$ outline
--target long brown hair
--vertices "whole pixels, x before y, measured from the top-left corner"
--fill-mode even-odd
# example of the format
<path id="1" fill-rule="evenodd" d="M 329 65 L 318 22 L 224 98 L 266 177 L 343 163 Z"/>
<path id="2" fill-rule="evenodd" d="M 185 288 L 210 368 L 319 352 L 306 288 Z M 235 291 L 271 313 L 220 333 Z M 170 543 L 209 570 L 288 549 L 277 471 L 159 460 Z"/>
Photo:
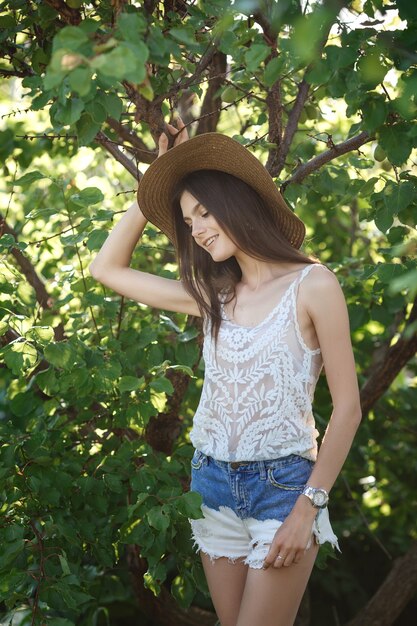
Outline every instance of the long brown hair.
<path id="1" fill-rule="evenodd" d="M 183 219 L 180 201 L 183 192 L 187 191 L 193 195 L 217 221 L 234 243 L 241 249 L 254 258 L 265 261 L 275 261 L 315 263 L 319 262 L 292 246 L 280 231 L 277 215 L 251 186 L 233 175 L 218 170 L 198 170 L 187 175 L 178 181 L 173 192 L 172 205 L 177 243 L 177 258 L 180 276 L 186 290 L 196 301 L 202 316 L 208 316 L 212 324 L 212 335 L 216 341 L 222 320 L 219 298 L 220 293 L 226 294 L 228 304 L 236 296 L 236 286 L 241 279 L 241 269 L 234 256 L 219 262 L 214 261 L 209 253 L 196 243 Z"/>

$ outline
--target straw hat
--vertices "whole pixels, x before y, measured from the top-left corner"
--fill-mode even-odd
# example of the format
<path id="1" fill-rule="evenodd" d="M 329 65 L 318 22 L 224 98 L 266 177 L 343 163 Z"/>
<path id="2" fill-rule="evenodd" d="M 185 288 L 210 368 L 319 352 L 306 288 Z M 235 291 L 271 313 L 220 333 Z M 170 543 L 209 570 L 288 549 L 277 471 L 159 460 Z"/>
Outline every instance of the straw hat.
<path id="1" fill-rule="evenodd" d="M 305 225 L 287 205 L 269 173 L 259 160 L 245 147 L 232 138 L 217 132 L 199 134 L 172 148 L 153 161 L 139 182 L 137 197 L 139 206 L 145 217 L 167 235 L 171 242 L 176 245 L 174 222 L 171 205 L 172 194 L 175 183 L 181 178 L 192 171 L 210 169 L 219 170 L 233 175 L 250 185 L 272 209 L 277 212 L 282 233 L 296 249 L 301 247 L 305 234 Z"/>

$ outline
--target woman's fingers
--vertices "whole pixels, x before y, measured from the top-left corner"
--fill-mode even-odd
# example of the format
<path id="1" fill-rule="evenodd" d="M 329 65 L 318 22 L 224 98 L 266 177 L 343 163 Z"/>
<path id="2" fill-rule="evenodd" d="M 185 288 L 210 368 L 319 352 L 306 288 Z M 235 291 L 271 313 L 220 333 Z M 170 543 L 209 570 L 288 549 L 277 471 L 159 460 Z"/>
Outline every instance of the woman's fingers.
<path id="1" fill-rule="evenodd" d="M 165 133 L 161 133 L 161 134 L 158 141 L 159 149 L 158 157 L 167 152 L 168 146 L 169 141 L 167 136 Z"/>
<path id="2" fill-rule="evenodd" d="M 188 133 L 186 129 L 185 125 L 179 115 L 176 120 L 178 129 L 169 123 L 165 123 L 166 130 L 167 130 L 170 136 L 165 132 L 161 133 L 158 142 L 159 146 L 159 150 L 158 157 L 167 152 L 170 141 L 174 137 L 173 147 L 180 144 L 189 139 Z"/>
<path id="3" fill-rule="evenodd" d="M 304 551 L 293 549 L 289 549 L 282 546 L 275 546 L 275 549 L 272 549 L 265 559 L 263 569 L 267 569 L 271 566 L 279 570 L 282 567 L 288 567 L 299 562 L 303 555 Z"/>

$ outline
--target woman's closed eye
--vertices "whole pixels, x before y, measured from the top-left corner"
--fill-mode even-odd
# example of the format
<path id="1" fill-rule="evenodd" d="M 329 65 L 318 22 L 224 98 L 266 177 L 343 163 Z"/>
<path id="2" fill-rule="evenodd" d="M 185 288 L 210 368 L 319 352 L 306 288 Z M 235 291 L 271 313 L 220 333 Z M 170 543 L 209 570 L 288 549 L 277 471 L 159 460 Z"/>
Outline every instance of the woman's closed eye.
<path id="1" fill-rule="evenodd" d="M 185 222 L 184 222 L 188 230 L 192 231 L 193 227 L 193 226 L 192 222 L 187 222 L 189 221 Z M 205 218 L 209 216 L 209 212 L 205 212 L 200 214 L 201 217 Z"/>

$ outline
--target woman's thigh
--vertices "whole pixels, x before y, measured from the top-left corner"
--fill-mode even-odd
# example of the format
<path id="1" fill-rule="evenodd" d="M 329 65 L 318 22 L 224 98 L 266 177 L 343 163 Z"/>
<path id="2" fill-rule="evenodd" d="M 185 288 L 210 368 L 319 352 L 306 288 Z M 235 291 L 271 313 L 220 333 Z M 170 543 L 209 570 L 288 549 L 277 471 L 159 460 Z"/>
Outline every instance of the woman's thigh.
<path id="1" fill-rule="evenodd" d="M 236 626 L 249 566 L 244 564 L 243 559 L 237 559 L 232 563 L 228 558 L 224 557 L 217 558 L 213 560 L 201 550 L 200 554 L 212 601 L 221 626 Z M 258 622 L 252 622 L 252 626 Z"/>
<path id="2" fill-rule="evenodd" d="M 234 626 L 254 626 L 254 624 L 262 624 L 262 626 L 292 626 L 294 622 L 320 546 L 313 542 L 311 546 L 305 553 L 299 563 L 286 567 L 277 568 L 271 567 L 265 570 L 249 568 L 247 574 L 238 618 Z"/>

